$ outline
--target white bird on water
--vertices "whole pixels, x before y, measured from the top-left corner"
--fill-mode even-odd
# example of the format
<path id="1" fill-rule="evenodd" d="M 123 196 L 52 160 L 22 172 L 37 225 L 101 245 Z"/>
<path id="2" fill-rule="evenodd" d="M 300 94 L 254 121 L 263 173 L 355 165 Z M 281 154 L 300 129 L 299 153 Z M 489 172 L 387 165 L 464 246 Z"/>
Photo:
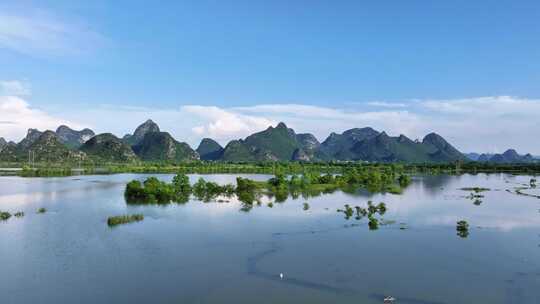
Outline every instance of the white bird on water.
<path id="1" fill-rule="evenodd" d="M 280 273 L 279 277 L 280 275 L 280 279 L 283 279 L 284 276 L 283 273 Z"/>

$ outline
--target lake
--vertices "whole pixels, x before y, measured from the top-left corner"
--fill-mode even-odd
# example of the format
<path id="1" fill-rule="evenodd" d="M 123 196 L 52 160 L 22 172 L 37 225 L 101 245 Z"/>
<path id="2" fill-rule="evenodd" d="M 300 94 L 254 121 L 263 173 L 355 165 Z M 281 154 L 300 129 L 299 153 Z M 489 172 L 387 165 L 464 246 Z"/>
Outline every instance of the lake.
<path id="1" fill-rule="evenodd" d="M 108 175 L 44 178 L 0 177 L 0 210 L 14 213 L 21 210 L 27 215 L 0 222 L 0 292 L 3 303 L 298 303 L 383 303 L 384 296 L 394 296 L 396 303 L 425 304 L 460 303 L 540 303 L 540 199 L 507 192 L 529 182 L 531 177 L 500 174 L 417 176 L 403 194 L 373 194 L 360 190 L 355 193 L 336 192 L 306 199 L 300 197 L 268 206 L 269 198 L 264 198 L 262 204 L 246 211 L 238 201 L 204 203 L 194 200 L 184 204 L 134 206 L 126 204 L 123 194 L 126 183 L 133 179 L 144 179 L 150 175 L 141 174 Z M 344 219 L 344 214 L 335 211 L 345 205 L 366 207 L 367 200 L 386 203 L 388 209 L 383 217 L 387 223 L 376 230 L 368 230 L 367 220 Z M 109 228 L 106 221 L 110 215 L 144 213 L 145 221 Z M 204 179 L 231 184 L 239 176 L 265 181 L 269 175 L 229 175 L 205 175 Z M 466 197 L 472 192 L 459 189 L 474 186 L 490 188 L 478 204 Z M 456 235 L 456 223 L 465 219 L 470 225 L 468 238 Z M 154 175 L 169 182 L 173 175 Z M 539 196 L 539 190 L 530 189 L 523 192 Z M 48 210 L 43 214 L 35 213 L 41 206 Z M 192 183 L 201 176 L 190 175 Z M 309 209 L 303 210 L 307 201 Z"/>

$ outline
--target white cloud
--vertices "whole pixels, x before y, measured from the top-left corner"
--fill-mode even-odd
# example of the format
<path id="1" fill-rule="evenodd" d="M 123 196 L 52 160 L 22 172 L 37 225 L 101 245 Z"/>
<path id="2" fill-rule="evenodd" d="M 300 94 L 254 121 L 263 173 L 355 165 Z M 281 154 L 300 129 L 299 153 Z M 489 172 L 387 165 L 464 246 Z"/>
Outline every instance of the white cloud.
<path id="1" fill-rule="evenodd" d="M 10 140 L 18 141 L 26 135 L 27 129 L 32 128 L 36 128 L 41 130 L 45 130 L 49 129 L 54 130 L 61 124 L 67 124 L 74 127 L 78 127 L 79 125 L 75 123 L 59 118 L 53 116 L 41 110 L 32 107 L 22 98 L 15 96 L 0 96 L 0 111 L 1 115 L 0 128 L 0 136 Z"/>
<path id="2" fill-rule="evenodd" d="M 8 12 L 7 10 L 0 12 L 0 48 L 4 48 L 27 54 L 42 55 L 64 55 L 75 54 L 85 52 L 93 49 L 104 42 L 104 37 L 95 31 L 79 23 L 72 20 L 68 21 L 59 16 L 43 10 L 32 10 L 30 9 L 21 13 Z"/>
<path id="3" fill-rule="evenodd" d="M 373 102 L 368 102 L 367 105 L 375 107 L 388 108 L 404 108 L 408 106 L 404 103 L 395 103 L 380 101 L 371 101 Z"/>
<path id="4" fill-rule="evenodd" d="M 420 102 L 420 106 L 427 112 L 423 114 L 428 125 L 441 131 L 455 142 L 462 151 L 473 151 L 499 153 L 509 148 L 515 148 L 521 153 L 540 153 L 540 146 L 534 138 L 540 127 L 540 100 L 506 96 L 495 96 L 493 97 L 484 97 L 448 100 L 428 100 Z"/>
<path id="5" fill-rule="evenodd" d="M 229 140 L 233 138 L 243 137 L 266 128 L 271 125 L 275 124 L 275 121 L 262 117 L 252 116 L 240 114 L 231 110 L 227 110 L 213 106 L 206 106 L 189 105 L 181 107 L 181 110 L 190 114 L 196 115 L 206 121 L 203 125 L 199 125 L 192 128 L 192 131 L 201 136 L 208 136 L 218 140 Z"/>
<path id="6" fill-rule="evenodd" d="M 24 82 L 13 80 L 9 81 L 0 81 L 0 95 L 26 96 L 31 95 L 31 90 L 29 84 L 28 84 Z"/>

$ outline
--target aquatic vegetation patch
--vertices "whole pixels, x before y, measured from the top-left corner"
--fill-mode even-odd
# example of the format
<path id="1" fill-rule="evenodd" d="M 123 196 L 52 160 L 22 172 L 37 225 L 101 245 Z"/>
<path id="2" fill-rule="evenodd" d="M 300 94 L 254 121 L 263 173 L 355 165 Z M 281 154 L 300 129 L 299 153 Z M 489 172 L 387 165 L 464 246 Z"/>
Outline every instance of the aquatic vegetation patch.
<path id="1" fill-rule="evenodd" d="M 464 220 L 461 220 L 457 222 L 456 227 L 457 235 L 461 237 L 462 238 L 467 238 L 469 234 L 469 226 L 468 222 Z"/>
<path id="2" fill-rule="evenodd" d="M 0 211 L 0 220 L 4 221 L 9 219 L 9 217 L 10 219 L 12 215 L 8 212 Z"/>
<path id="3" fill-rule="evenodd" d="M 376 217 L 376 215 L 382 216 L 386 213 L 387 209 L 386 204 L 382 202 L 376 205 L 374 205 L 372 201 L 367 201 L 367 208 L 363 208 L 359 206 L 354 206 L 354 208 L 347 204 L 344 205 L 344 209 L 338 209 L 337 212 L 344 213 L 346 220 L 349 220 L 356 213 L 355 220 L 360 220 L 367 216 L 368 219 L 368 226 L 370 230 L 377 230 L 380 224 L 388 224 L 395 223 L 392 221 L 385 221 Z"/>
<path id="4" fill-rule="evenodd" d="M 18 212 L 17 212 L 13 215 L 16 217 L 21 218 L 19 217 L 24 217 L 25 213 L 20 211 Z"/>
<path id="5" fill-rule="evenodd" d="M 388 187 L 387 185 L 386 191 L 392 194 L 402 194 L 403 192 L 403 188 L 399 186 L 395 185 L 389 185 Z"/>
<path id="6" fill-rule="evenodd" d="M 137 222 L 144 220 L 144 215 L 140 214 L 134 214 L 132 215 L 127 215 L 113 216 L 108 218 L 107 221 L 108 226 L 112 227 L 118 225 L 130 223 Z"/>
<path id="7" fill-rule="evenodd" d="M 471 191 L 477 193 L 488 191 L 492 190 L 490 188 L 478 187 L 463 187 L 465 188 L 460 188 L 460 190 L 467 191 Z"/>
<path id="8" fill-rule="evenodd" d="M 531 189 L 533 188 L 525 187 L 516 187 L 515 189 L 514 187 L 514 192 L 508 189 L 506 190 L 507 192 L 519 195 L 524 196 L 532 197 L 540 199 L 540 195 L 531 194 L 529 193 L 523 192 L 523 190 Z"/>
<path id="9" fill-rule="evenodd" d="M 290 195 L 295 199 L 301 196 L 307 198 L 333 192 L 339 189 L 345 192 L 354 193 L 360 188 L 364 188 L 372 192 L 389 192 L 397 194 L 401 193 L 404 187 L 410 183 L 410 177 L 403 174 L 399 175 L 393 170 L 383 167 L 359 170 L 355 168 L 345 170 L 342 175 L 329 173 L 321 175 L 317 172 L 305 172 L 301 175 L 293 175 L 289 177 L 278 171 L 275 176 L 265 181 L 256 181 L 240 177 L 236 177 L 236 186 L 230 184 L 222 185 L 200 178 L 195 184 L 191 185 L 187 176 L 183 173 L 175 175 L 171 184 L 159 180 L 155 177 L 149 177 L 144 182 L 134 180 L 127 183 L 124 194 L 128 204 L 167 204 L 173 202 L 186 203 L 192 195 L 198 200 L 206 202 L 214 201 L 221 196 L 232 197 L 233 195 L 244 204 L 260 204 L 260 199 L 263 194 L 279 202 L 284 202 Z M 249 211 L 248 206 L 242 206 L 242 211 Z"/>
<path id="10" fill-rule="evenodd" d="M 47 209 L 42 207 L 38 209 L 37 212 L 39 214 L 43 214 L 47 212 Z"/>

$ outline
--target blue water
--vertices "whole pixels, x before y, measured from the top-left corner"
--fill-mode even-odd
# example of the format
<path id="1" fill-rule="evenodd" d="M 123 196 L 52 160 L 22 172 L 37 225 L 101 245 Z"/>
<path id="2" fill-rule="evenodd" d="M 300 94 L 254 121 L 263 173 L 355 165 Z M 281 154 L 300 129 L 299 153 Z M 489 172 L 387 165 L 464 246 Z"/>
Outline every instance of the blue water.
<path id="1" fill-rule="evenodd" d="M 143 179 L 149 175 L 120 174 L 113 175 L 49 178 L 0 177 L 0 210 L 12 212 L 25 211 L 25 217 L 0 221 L 0 303 L 382 303 L 385 295 L 397 298 L 396 303 L 426 304 L 455 303 L 540 303 L 540 199 L 513 194 L 506 191 L 528 182 L 531 177 L 506 175 L 418 176 L 402 195 L 372 194 L 361 190 L 354 194 L 338 192 L 307 199 L 301 197 L 267 206 L 272 198 L 262 198 L 263 203 L 247 212 L 241 210 L 242 205 L 234 199 L 225 203 L 192 201 L 185 204 L 134 206 L 125 204 L 123 192 L 126 183 L 134 178 Z M 367 201 L 386 202 L 388 210 L 383 219 L 396 222 L 370 232 L 366 220 L 347 220 L 336 210 L 345 204 L 365 206 Z M 109 228 L 106 223 L 108 216 L 142 212 L 145 221 Z M 459 189 L 472 186 L 491 187 L 478 206 L 465 196 L 470 193 Z M 457 220 L 467 220 L 470 225 L 469 237 L 461 238 L 456 235 Z M 204 175 L 206 179 L 223 183 L 234 182 L 236 175 Z M 263 175 L 241 175 L 262 180 L 268 179 Z M 44 215 L 35 213 L 40 206 L 48 209 Z M 157 175 L 160 179 L 171 180 L 173 175 Z M 305 202 L 309 203 L 309 211 L 302 210 Z M 193 182 L 200 176 L 191 176 Z"/>

